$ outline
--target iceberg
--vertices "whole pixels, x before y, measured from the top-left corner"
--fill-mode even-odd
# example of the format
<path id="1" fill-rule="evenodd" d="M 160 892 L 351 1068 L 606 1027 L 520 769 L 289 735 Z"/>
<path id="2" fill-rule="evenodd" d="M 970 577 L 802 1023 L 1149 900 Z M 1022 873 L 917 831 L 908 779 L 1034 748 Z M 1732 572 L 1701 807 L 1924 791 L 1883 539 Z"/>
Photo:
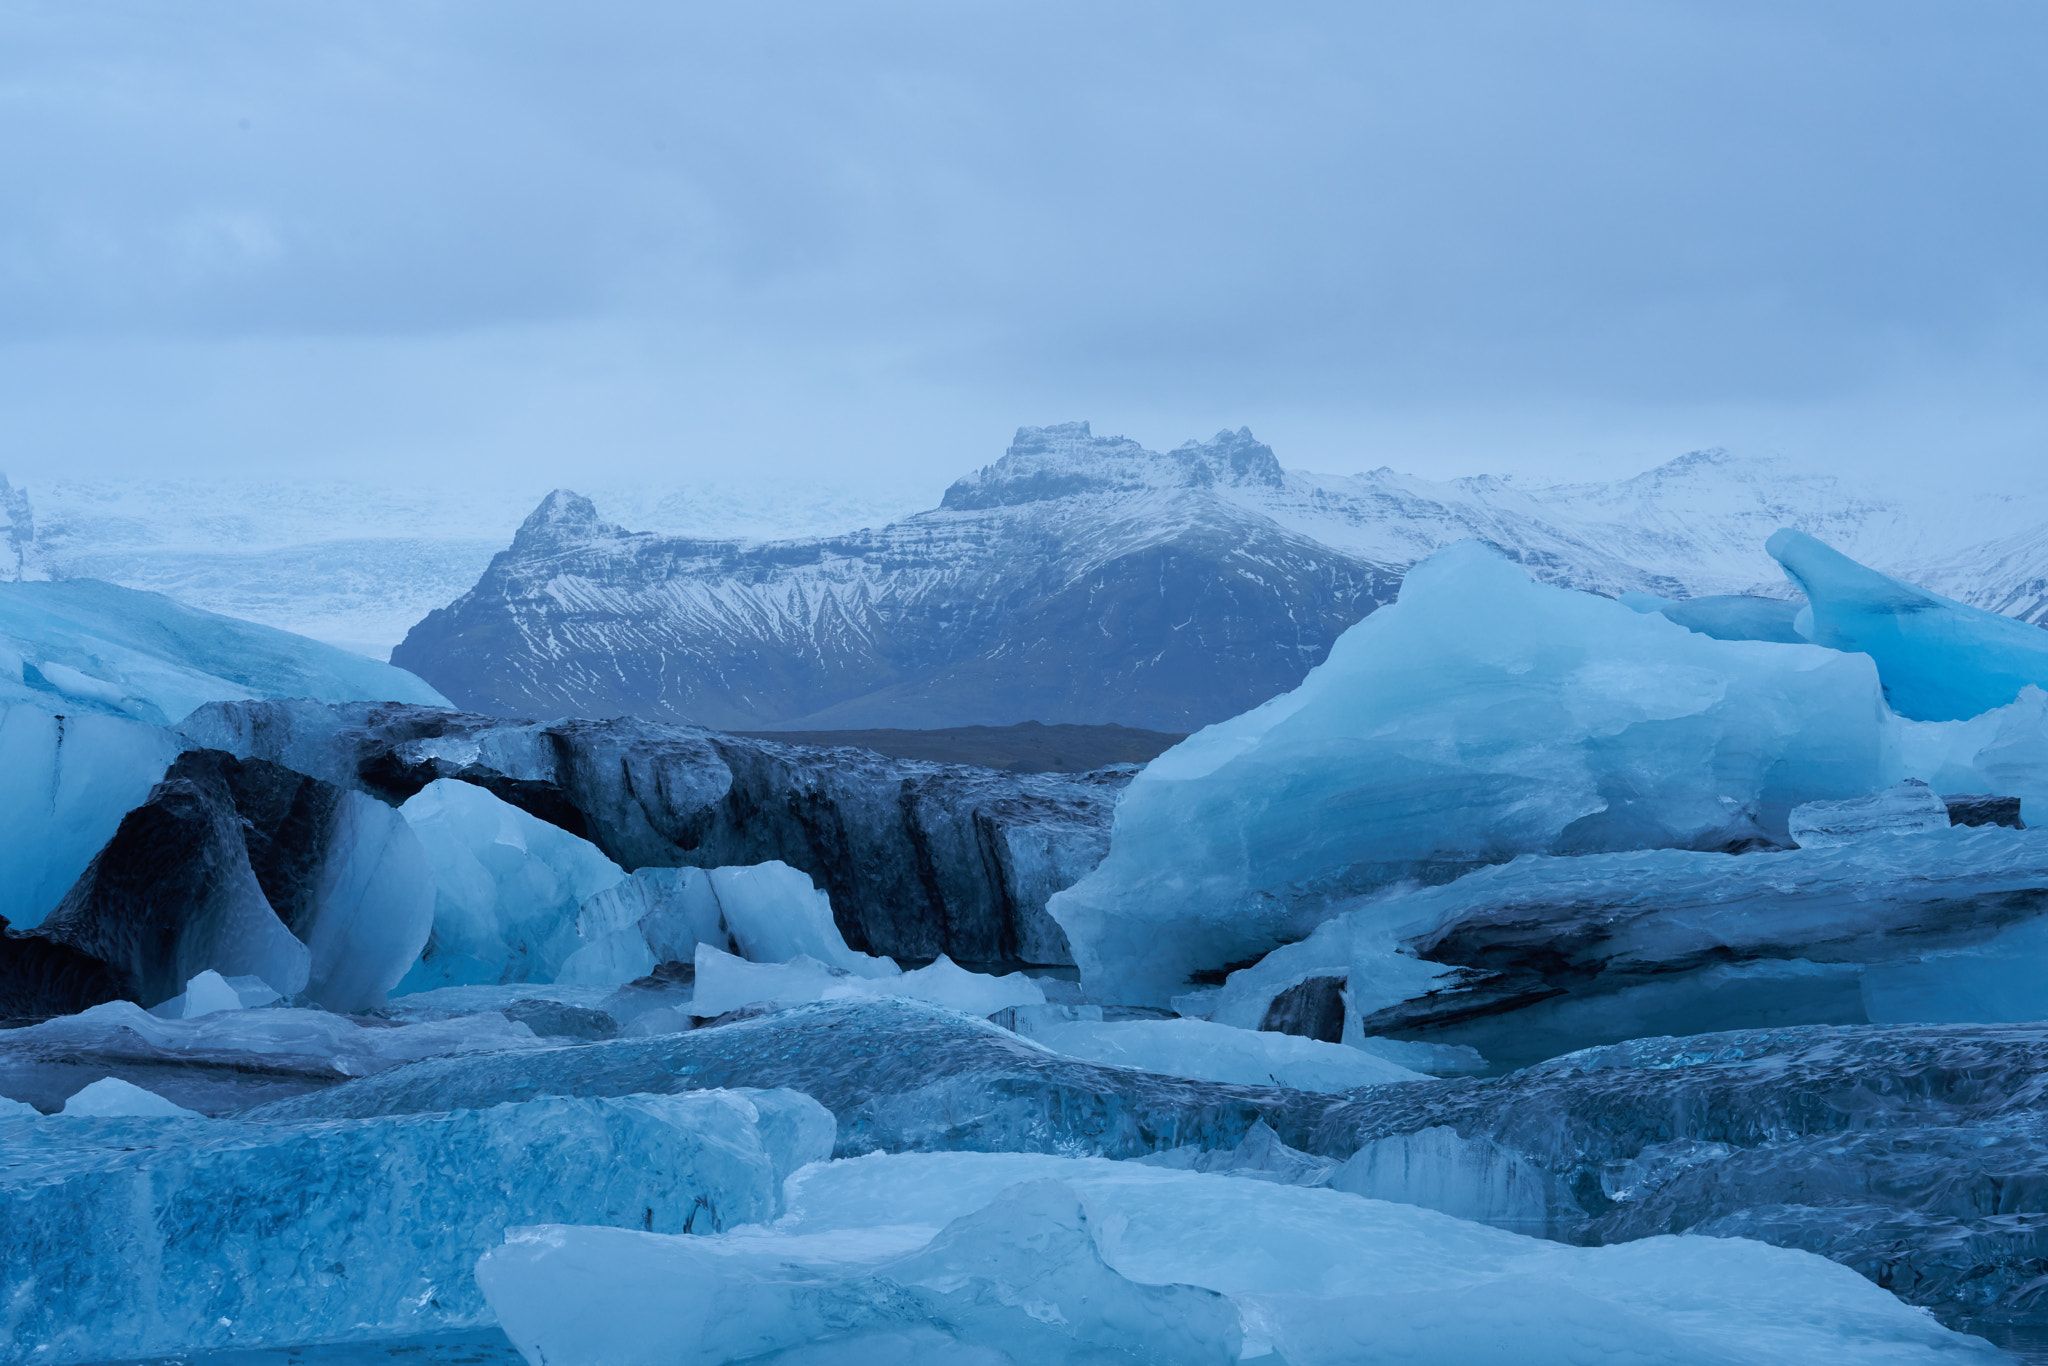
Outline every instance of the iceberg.
<path id="1" fill-rule="evenodd" d="M 454 985 L 549 981 L 583 945 L 576 928 L 580 907 L 598 892 L 621 881 L 626 873 L 588 842 L 530 814 L 467 782 L 444 778 L 428 784 L 398 809 L 423 847 L 435 890 L 431 934 L 420 957 L 394 989 L 401 994 Z"/>
<path id="2" fill-rule="evenodd" d="M 869 960 L 883 965 L 862 974 L 803 955 L 783 963 L 752 963 L 699 943 L 695 960 L 695 989 L 688 1013 L 709 1019 L 751 1005 L 786 1007 L 817 1001 L 885 997 L 925 1001 L 970 1015 L 986 1017 L 1007 1008 L 1046 1004 L 1043 989 L 1021 971 L 998 977 L 962 969 L 943 956 L 923 968 L 903 973 L 885 960 Z"/>
<path id="3" fill-rule="evenodd" d="M 1363 1050 L 1277 1032 L 1242 1029 L 1195 1019 L 1172 1020 L 1078 1021 L 1032 1025 L 1025 1033 L 1053 1051 L 1094 1062 L 1202 1080 L 1323 1092 L 1345 1092 L 1359 1087 L 1420 1080 L 1424 1075 Z"/>
<path id="4" fill-rule="evenodd" d="M 1486 545 L 1458 542 L 1410 570 L 1397 601 L 1354 625 L 1296 691 L 1194 735 L 1140 772 L 1117 807 L 1110 852 L 1098 869 L 1048 903 L 1067 933 L 1089 990 L 1103 1000 L 1164 1007 L 1197 971 L 1217 971 L 1308 935 L 1334 902 L 1411 878 L 1434 883 L 1522 853 L 1573 854 L 1644 848 L 1736 849 L 1789 843 L 1785 819 L 1801 803 L 1862 796 L 1903 778 L 1875 670 L 1867 658 L 1815 647 L 1713 639 L 1606 599 L 1537 583 Z"/>
<path id="5" fill-rule="evenodd" d="M 1796 630 L 1795 622 L 1806 604 L 1798 601 L 1743 595 L 1713 595 L 1674 600 L 1631 590 L 1620 595 L 1621 603 L 1640 613 L 1656 612 L 1692 631 L 1720 640 L 1754 640 L 1790 644 L 1806 643 L 1807 638 Z"/>
<path id="6" fill-rule="evenodd" d="M 1258 1024 L 1293 981 L 1327 980 L 1341 987 L 1346 1043 L 1369 1047 L 1372 1035 L 1471 1049 L 1506 1068 L 1637 1036 L 1691 1034 L 1783 1024 L 2037 1019 L 2048 1010 L 2048 927 L 2048 831 L 1945 826 L 1900 834 L 1881 820 L 1858 839 L 1844 832 L 1906 804 L 1922 820 L 1940 800 L 1895 791 L 1864 805 L 1823 812 L 1839 839 L 1812 847 L 1739 855 L 1667 849 L 1561 858 L 1528 854 L 1436 887 L 1381 894 L 1345 908 L 1309 936 L 1228 977 L 1211 1014 L 1217 1022 Z"/>
<path id="7" fill-rule="evenodd" d="M 330 702 L 365 700 L 450 706 L 442 695 L 407 670 L 281 630 L 185 607 L 164 596 L 88 579 L 0 583 L 0 700 L 28 698 L 52 713 L 119 715 L 157 726 L 169 726 L 208 702 L 264 698 L 306 698 Z"/>
<path id="8" fill-rule="evenodd" d="M 1908 779 L 1878 794 L 1844 801 L 1806 803 L 1792 810 L 1788 822 L 1790 837 L 1801 848 L 1833 847 L 1882 836 L 1907 835 L 1948 829 L 1954 823 L 1947 803 L 1919 779 Z"/>
<path id="9" fill-rule="evenodd" d="M 9 836 L 0 847 L 0 918 L 23 930 L 39 926 L 84 872 L 96 853 L 114 836 L 127 812 L 140 805 L 184 746 L 169 730 L 122 717 L 102 714 L 55 715 L 40 702 L 10 698 L 0 691 L 0 826 Z"/>
<path id="10" fill-rule="evenodd" d="M 697 1238 L 554 1226 L 514 1230 L 478 1263 L 477 1282 L 528 1359 L 562 1366 L 773 1361 L 1226 1361 L 1270 1357 L 1300 1366 L 1388 1359 L 1474 1363 L 1697 1363 L 1775 1360 L 1851 1364 L 2005 1360 L 1990 1344 L 1951 1332 L 1848 1269 L 1813 1256 L 1740 1239 L 1650 1237 L 1620 1249 L 1564 1246 L 1338 1190 L 1281 1185 L 1093 1159 L 1021 1154 L 933 1154 L 868 1157 L 807 1167 L 788 1182 L 788 1212 L 770 1225 Z"/>
<path id="11" fill-rule="evenodd" d="M 677 1096 L 555 1099 L 373 1121 L 253 1125 L 230 1120 L 49 1117 L 32 1124 L 0 1125 L 0 1305 L 6 1306 L 10 1360 L 66 1364 L 221 1349 L 357 1341 L 488 1325 L 494 1317 L 475 1286 L 471 1267 L 512 1226 L 554 1221 L 698 1236 L 777 1217 L 785 1178 L 829 1151 L 833 1121 L 816 1102 L 792 1093 L 709 1091 Z"/>
<path id="12" fill-rule="evenodd" d="M 1833 649 L 1864 654 L 1874 659 L 1890 708 L 1903 717 L 1921 721 L 1950 721 L 1970 718 L 2011 703 L 2025 687 L 2048 687 L 2048 631 L 1983 609 L 1971 607 L 1866 568 L 1809 535 L 1787 528 L 1772 534 L 1765 547 L 1810 601 L 1797 626 L 1808 639 Z"/>
<path id="13" fill-rule="evenodd" d="M 115 1077 L 105 1077 L 82 1088 L 66 1101 L 61 1112 L 65 1116 L 78 1118 L 200 1118 L 197 1112 L 179 1106 L 161 1096 Z"/>
<path id="14" fill-rule="evenodd" d="M 108 1075 L 139 1084 L 201 1114 L 223 1114 L 430 1057 L 467 1053 L 533 1050 L 555 1046 L 528 1027 L 494 1011 L 397 1026 L 310 1009 L 248 1008 L 166 1018 L 127 1001 L 111 1001 L 74 1015 L 0 1032 L 0 1095 L 54 1110 L 79 1085 Z"/>

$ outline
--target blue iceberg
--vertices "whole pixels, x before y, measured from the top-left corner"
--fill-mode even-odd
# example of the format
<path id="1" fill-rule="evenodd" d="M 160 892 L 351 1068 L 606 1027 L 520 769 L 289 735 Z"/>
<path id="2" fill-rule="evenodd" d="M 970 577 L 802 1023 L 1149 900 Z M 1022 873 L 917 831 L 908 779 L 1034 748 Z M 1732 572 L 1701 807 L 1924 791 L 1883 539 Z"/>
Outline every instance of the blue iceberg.
<path id="1" fill-rule="evenodd" d="M 1960 721 L 2011 703 L 2026 686 L 2048 687 L 2048 632 L 2018 620 L 1962 604 L 1867 568 L 1809 535 L 1787 528 L 1774 533 L 1765 546 L 1810 601 L 1797 623 L 1802 633 L 1818 645 L 1868 655 L 1875 661 L 1889 705 L 1899 715 L 1919 721 Z"/>

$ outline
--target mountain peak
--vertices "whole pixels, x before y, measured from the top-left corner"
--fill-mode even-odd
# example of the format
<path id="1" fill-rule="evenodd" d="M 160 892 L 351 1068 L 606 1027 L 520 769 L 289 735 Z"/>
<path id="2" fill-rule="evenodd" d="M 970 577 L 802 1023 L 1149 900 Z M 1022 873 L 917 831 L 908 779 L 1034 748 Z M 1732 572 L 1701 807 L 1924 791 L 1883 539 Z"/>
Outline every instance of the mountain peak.
<path id="1" fill-rule="evenodd" d="M 513 541 L 514 551 L 549 548 L 561 543 L 586 540 L 593 535 L 618 530 L 601 521 L 591 499 L 566 488 L 558 488 L 546 495 L 518 529 Z"/>
<path id="2" fill-rule="evenodd" d="M 1095 437 L 1088 422 L 1080 421 L 1040 427 L 1020 427 L 1010 447 L 999 461 L 959 480 L 948 489 L 940 506 L 953 511 L 1044 502 L 1080 494 L 1261 484 L 1278 487 L 1285 475 L 1271 449 L 1256 440 L 1248 428 L 1220 432 L 1209 443 L 1190 441 L 1162 455 L 1126 437 Z"/>

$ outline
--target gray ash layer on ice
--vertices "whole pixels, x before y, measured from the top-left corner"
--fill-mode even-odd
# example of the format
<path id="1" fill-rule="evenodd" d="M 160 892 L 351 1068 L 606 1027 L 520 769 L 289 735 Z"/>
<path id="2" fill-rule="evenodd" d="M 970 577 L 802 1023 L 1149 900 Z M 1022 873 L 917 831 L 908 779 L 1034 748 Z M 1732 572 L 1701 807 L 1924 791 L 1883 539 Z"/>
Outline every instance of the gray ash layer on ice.
<path id="1" fill-rule="evenodd" d="M 187 718 L 183 731 L 200 744 L 271 762 L 396 803 L 441 777 L 466 781 L 592 842 L 622 867 L 743 865 L 779 860 L 808 873 L 829 893 L 840 930 L 855 949 L 897 957 L 928 958 L 943 953 L 963 962 L 1072 963 L 1065 935 L 1044 910 L 1048 898 L 1096 865 L 1107 848 L 1110 816 L 1131 770 L 1027 774 L 886 758 L 868 750 L 798 746 L 628 718 L 540 724 L 396 705 L 293 702 L 212 703 Z"/>
<path id="2" fill-rule="evenodd" d="M 679 1035 L 585 1045 L 532 1054 L 431 1059 L 246 1112 L 243 1118 L 299 1122 L 401 1115 L 559 1096 L 595 1097 L 719 1086 L 792 1088 L 820 1100 L 838 1119 L 838 1156 L 877 1151 L 1033 1151 L 1253 1167 L 1374 1197 L 1404 1201 L 1563 1241 L 1605 1245 L 1668 1232 L 1748 1237 L 1823 1254 L 1951 1320 L 2048 1321 L 2039 1297 L 2048 1269 L 2048 1026 L 1803 1027 L 1645 1040 L 1569 1055 L 1496 1080 L 1435 1080 L 1371 1087 L 1339 1096 L 1191 1081 L 1065 1059 L 977 1021 L 901 1001 L 820 1004 Z M 1259 1125 L 1308 1158 L 1276 1161 Z"/>
<path id="3" fill-rule="evenodd" d="M 1238 495 L 1254 489 L 1282 495 L 1288 482 L 1272 451 L 1243 430 L 1160 454 L 1071 425 L 1022 429 L 1003 460 L 952 485 L 939 508 L 882 528 L 822 539 L 754 544 L 637 534 L 602 521 L 590 500 L 562 489 L 548 496 L 469 592 L 417 624 L 391 656 L 465 707 L 500 714 L 634 715 L 737 729 L 1002 726 L 1019 720 L 1121 724 L 1178 734 L 1242 711 L 1296 685 L 1346 627 L 1393 595 L 1399 573 L 1291 529 Z"/>

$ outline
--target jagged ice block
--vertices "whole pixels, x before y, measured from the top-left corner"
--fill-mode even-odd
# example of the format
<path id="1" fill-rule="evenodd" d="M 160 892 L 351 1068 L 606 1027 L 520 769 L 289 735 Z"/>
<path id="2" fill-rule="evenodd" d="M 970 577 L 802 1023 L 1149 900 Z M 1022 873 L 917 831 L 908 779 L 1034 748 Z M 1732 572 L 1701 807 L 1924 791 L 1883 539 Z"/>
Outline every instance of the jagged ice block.
<path id="1" fill-rule="evenodd" d="M 551 1099 L 394 1119 L 296 1124 L 247 1124 L 221 1120 L 52 1118 L 0 1122 L 0 1298 L 10 1331 L 0 1361 L 63 1364 L 228 1348 L 384 1338 L 489 1324 L 493 1318 L 471 1276 L 476 1259 L 512 1225 L 558 1221 L 699 1235 L 776 1217 L 784 1178 L 831 1147 L 832 1119 L 815 1101 L 787 1091 L 697 1093 L 588 1100 Z"/>

